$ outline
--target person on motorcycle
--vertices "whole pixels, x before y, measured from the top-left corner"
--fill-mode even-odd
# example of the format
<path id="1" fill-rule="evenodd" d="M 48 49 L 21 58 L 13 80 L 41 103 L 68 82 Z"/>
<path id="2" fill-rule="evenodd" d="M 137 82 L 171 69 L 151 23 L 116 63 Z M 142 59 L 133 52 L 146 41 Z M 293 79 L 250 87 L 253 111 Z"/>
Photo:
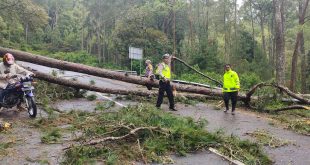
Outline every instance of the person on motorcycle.
<path id="1" fill-rule="evenodd" d="M 2 94 L 4 89 L 6 89 L 7 85 L 17 76 L 15 75 L 32 76 L 35 74 L 27 70 L 15 63 L 15 59 L 13 55 L 10 53 L 6 53 L 3 57 L 3 61 L 4 62 L 0 63 L 0 97 L 2 100 Z M 17 108 L 20 110 L 25 109 L 20 105 L 19 104 Z"/>

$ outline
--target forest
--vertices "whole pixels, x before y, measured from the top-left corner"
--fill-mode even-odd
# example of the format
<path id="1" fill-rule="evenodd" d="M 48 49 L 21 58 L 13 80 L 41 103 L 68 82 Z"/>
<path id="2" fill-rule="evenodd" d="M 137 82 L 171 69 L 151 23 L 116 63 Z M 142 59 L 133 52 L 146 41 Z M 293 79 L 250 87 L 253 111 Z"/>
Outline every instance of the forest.
<path id="1" fill-rule="evenodd" d="M 306 39 L 310 36 L 308 4 L 308 0 L 247 0 L 241 1 L 231 0 L 114 0 L 0 0 L 0 46 L 12 48 L 49 56 L 60 59 L 106 68 L 130 70 L 130 61 L 128 57 L 129 46 L 143 48 L 144 59 L 150 59 L 155 64 L 159 62 L 163 54 L 168 53 L 184 60 L 196 68 L 219 79 L 223 73 L 223 65 L 227 63 L 232 64 L 233 68 L 241 77 L 242 90 L 246 90 L 256 83 L 264 81 L 273 82 L 287 86 L 293 91 L 301 93 L 309 93 L 310 83 L 309 77 L 310 69 L 310 42 Z M 197 76 L 193 75 L 191 71 L 176 62 L 173 68 L 176 79 L 193 80 L 204 83 L 209 83 Z M 134 61 L 133 70 L 140 70 L 139 61 Z"/>
<path id="2" fill-rule="evenodd" d="M 13 54 L 18 64 L 34 73 L 27 81 L 20 79 L 20 86 L 12 85 L 14 89 L 18 87 L 22 90 L 21 97 L 8 97 L 14 106 L 5 106 L 5 101 L 0 101 L 0 164 L 128 164 L 200 164 L 239 164 L 260 165 L 283 164 L 309 164 L 310 108 L 310 20 L 309 0 L 0 0 L 0 57 L 9 52 Z M 143 76 L 145 60 L 150 60 L 155 67 L 166 53 L 175 56 L 171 67 L 173 80 L 192 82 L 188 84 L 179 83 L 167 80 L 172 97 L 176 103 L 175 107 L 167 109 L 167 100 L 164 100 L 162 107 L 155 106 L 158 89 L 162 87 L 163 80 L 150 79 Z M 235 102 L 238 98 L 236 112 L 224 106 L 222 84 L 225 64 L 230 64 L 240 79 L 241 89 L 236 91 Z M 129 47 L 141 48 L 143 52 L 143 60 L 133 60 L 129 58 Z M 125 71 L 136 71 L 138 75 L 132 75 Z M 27 97 L 31 98 L 30 102 L 22 100 Z M 20 110 L 24 104 L 27 109 Z"/>

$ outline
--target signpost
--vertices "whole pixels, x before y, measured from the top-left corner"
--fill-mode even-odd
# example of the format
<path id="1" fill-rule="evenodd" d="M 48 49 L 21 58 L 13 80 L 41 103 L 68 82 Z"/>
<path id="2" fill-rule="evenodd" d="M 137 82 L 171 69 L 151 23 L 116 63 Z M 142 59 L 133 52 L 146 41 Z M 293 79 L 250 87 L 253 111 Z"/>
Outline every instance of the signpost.
<path id="1" fill-rule="evenodd" d="M 143 49 L 133 47 L 129 47 L 129 59 L 131 59 L 131 72 L 132 70 L 132 59 L 139 60 L 140 60 L 140 76 L 141 74 L 141 68 L 143 56 Z"/>

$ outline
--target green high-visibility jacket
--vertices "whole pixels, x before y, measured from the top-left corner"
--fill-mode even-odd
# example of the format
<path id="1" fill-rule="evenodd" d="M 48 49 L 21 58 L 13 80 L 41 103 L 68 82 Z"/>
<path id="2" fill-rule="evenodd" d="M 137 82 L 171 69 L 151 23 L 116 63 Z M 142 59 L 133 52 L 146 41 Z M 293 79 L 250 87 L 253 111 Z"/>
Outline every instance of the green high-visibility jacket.
<path id="1" fill-rule="evenodd" d="M 223 92 L 234 92 L 239 90 L 240 88 L 240 83 L 238 75 L 235 71 L 229 70 L 230 71 L 226 71 L 223 77 Z"/>
<path id="2" fill-rule="evenodd" d="M 156 70 L 155 74 L 158 75 L 159 75 L 160 79 L 164 78 L 169 79 L 171 79 L 171 71 L 169 65 L 168 65 L 163 62 L 161 63 L 160 63 Z"/>

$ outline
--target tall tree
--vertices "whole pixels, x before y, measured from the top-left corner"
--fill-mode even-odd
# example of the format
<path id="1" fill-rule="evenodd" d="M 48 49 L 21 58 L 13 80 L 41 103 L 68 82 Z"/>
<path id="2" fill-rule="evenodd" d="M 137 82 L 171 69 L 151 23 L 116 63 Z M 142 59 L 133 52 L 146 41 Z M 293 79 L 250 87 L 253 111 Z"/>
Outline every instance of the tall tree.
<path id="1" fill-rule="evenodd" d="M 284 25 L 283 6 L 283 1 L 281 0 L 273 0 L 274 9 L 275 15 L 275 34 L 276 46 L 275 50 L 276 54 L 276 82 L 281 85 L 285 85 L 285 64 L 286 66 L 285 57 L 285 49 L 284 30 Z"/>
<path id="2" fill-rule="evenodd" d="M 303 5 L 303 0 L 300 0 L 299 3 L 299 23 L 300 29 L 297 34 L 294 51 L 292 58 L 291 78 L 290 83 L 290 88 L 292 91 L 296 91 L 296 84 L 297 70 L 298 54 L 298 50 L 302 55 L 306 53 L 305 52 L 304 45 L 303 28 L 302 28 L 305 22 L 305 17 L 307 9 L 309 2 L 309 0 L 306 0 L 304 4 Z"/>

